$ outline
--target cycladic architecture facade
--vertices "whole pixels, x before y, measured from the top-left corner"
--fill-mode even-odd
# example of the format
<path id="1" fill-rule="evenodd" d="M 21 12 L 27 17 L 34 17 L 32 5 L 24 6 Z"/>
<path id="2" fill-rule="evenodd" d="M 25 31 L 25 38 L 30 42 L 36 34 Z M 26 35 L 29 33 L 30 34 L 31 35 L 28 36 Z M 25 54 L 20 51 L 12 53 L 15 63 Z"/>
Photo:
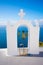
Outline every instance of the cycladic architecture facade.
<path id="1" fill-rule="evenodd" d="M 19 14 L 21 18 L 20 19 L 19 21 L 12 25 L 9 23 L 7 23 L 7 43 L 8 55 L 21 55 L 34 54 L 39 54 L 39 29 L 40 29 L 38 24 L 37 21 L 35 26 L 33 26 L 31 22 L 28 21 L 23 19 L 23 16 L 26 14 L 22 12 L 24 11 L 21 9 Z"/>

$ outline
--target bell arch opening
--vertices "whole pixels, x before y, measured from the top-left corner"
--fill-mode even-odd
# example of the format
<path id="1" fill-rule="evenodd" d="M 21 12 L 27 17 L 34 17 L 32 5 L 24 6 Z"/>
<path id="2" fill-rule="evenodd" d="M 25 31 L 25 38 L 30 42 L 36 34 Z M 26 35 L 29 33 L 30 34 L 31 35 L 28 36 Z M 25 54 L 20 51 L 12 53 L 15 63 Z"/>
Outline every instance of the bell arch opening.
<path id="1" fill-rule="evenodd" d="M 20 55 L 24 55 L 28 54 L 28 28 L 25 26 L 19 26 L 17 30 L 17 48 L 19 49 L 19 53 Z M 22 54 L 21 52 L 22 50 Z"/>

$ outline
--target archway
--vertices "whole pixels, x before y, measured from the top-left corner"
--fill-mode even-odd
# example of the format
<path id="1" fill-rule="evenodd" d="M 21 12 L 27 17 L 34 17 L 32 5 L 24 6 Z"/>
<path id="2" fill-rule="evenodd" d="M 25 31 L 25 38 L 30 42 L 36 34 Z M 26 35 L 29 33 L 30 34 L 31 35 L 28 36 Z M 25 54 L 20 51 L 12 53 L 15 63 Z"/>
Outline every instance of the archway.
<path id="1" fill-rule="evenodd" d="M 28 28 L 25 26 L 19 26 L 17 30 L 17 48 L 19 48 L 19 54 L 22 55 L 26 54 L 25 55 L 29 52 L 27 52 L 28 50 L 27 51 L 28 45 Z M 23 53 L 21 54 L 21 49 Z"/>

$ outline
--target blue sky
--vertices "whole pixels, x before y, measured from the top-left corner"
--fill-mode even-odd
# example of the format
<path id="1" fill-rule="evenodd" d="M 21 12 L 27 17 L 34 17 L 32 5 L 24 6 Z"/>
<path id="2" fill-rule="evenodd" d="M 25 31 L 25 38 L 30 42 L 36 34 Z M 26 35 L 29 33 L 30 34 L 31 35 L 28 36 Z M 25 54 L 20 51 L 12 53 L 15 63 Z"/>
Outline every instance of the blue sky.
<path id="1" fill-rule="evenodd" d="M 28 20 L 36 20 L 34 19 L 42 20 L 41 24 L 42 28 L 41 26 L 40 37 L 40 41 L 43 41 L 43 34 L 42 36 L 43 32 L 43 25 L 42 27 L 43 19 L 43 0 L 0 0 L 0 22 L 4 22 L 13 21 L 14 19 L 14 23 L 17 19 L 18 21 L 20 17 L 18 15 L 20 9 L 23 9 L 26 14 L 24 18 Z M 3 44 L 4 45 L 8 44 L 6 42 L 6 34 L 5 36 L 6 32 L 5 34 L 5 27 L 1 29 L 0 28 L 0 33 L 1 37 L 0 35 L 0 41 L 2 45 L 1 47 L 3 47 Z M 4 32 L 1 31 L 3 31 L 4 29 Z M 4 46 L 4 48 L 5 47 L 7 46 Z M 2 38 L 2 36 L 3 36 L 3 37 Z M 4 38 L 4 39 L 3 40 L 3 38 Z"/>
<path id="2" fill-rule="evenodd" d="M 25 18 L 26 19 L 30 20 L 39 19 L 43 19 L 43 0 L 0 0 L 0 20 L 4 20 L 2 21 L 7 20 L 5 21 L 15 20 L 19 20 L 19 18 L 18 13 L 20 9 L 24 9 L 25 13 L 26 13 Z"/>

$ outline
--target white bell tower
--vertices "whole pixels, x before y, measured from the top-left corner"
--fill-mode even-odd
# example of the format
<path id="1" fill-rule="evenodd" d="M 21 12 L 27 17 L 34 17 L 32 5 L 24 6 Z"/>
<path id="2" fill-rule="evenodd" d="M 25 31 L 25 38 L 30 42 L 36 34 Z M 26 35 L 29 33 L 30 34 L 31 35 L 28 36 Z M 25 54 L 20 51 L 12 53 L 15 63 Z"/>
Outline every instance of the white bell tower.
<path id="1" fill-rule="evenodd" d="M 23 18 L 25 14 L 23 10 L 24 9 L 20 9 L 20 12 L 17 14 L 20 16 L 20 20 L 14 24 L 12 26 L 9 22 L 7 25 L 7 43 L 8 55 L 19 55 L 17 45 L 17 31 L 18 27 L 23 25 L 27 27 L 29 31 L 30 28 L 30 30 L 28 36 L 29 37 L 28 42 L 28 55 L 29 53 L 32 54 L 39 54 L 39 26 L 37 22 L 36 25 L 37 26 L 33 26 L 29 21 L 23 20 Z"/>

